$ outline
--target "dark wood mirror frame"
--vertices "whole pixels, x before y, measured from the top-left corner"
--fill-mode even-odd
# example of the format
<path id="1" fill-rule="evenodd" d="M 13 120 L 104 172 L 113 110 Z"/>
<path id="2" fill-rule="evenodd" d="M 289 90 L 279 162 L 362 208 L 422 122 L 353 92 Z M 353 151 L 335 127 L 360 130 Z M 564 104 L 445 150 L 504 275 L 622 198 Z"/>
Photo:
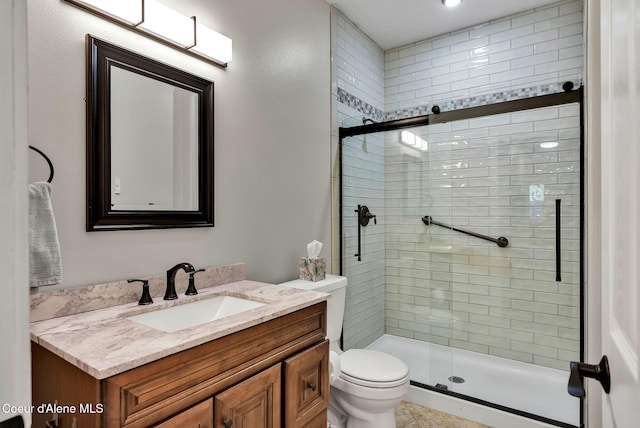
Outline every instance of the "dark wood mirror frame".
<path id="1" fill-rule="evenodd" d="M 213 82 L 201 78 L 88 35 L 86 39 L 87 77 L 87 194 L 86 231 L 206 227 L 214 227 L 213 168 Z M 111 209 L 111 174 L 110 67 L 115 64 L 123 69 L 197 93 L 198 114 L 198 208 L 194 211 L 132 211 Z M 141 164 L 142 172 L 150 166 Z"/>

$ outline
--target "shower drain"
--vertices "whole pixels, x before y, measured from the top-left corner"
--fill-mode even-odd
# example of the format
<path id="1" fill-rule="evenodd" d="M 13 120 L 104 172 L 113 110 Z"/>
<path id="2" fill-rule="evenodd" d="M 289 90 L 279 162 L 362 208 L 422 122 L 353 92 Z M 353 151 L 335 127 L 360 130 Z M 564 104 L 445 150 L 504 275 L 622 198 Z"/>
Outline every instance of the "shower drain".
<path id="1" fill-rule="evenodd" d="M 452 376 L 448 378 L 448 380 L 454 383 L 456 383 L 460 384 L 465 382 L 465 379 L 461 377 L 456 376 Z"/>

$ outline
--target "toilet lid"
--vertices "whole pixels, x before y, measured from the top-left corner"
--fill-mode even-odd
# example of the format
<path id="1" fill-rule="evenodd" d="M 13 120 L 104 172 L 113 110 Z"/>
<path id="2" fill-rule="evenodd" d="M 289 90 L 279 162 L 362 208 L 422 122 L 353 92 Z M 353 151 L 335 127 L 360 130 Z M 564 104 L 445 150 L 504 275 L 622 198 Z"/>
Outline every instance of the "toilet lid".
<path id="1" fill-rule="evenodd" d="M 397 358 L 388 354 L 372 350 L 360 349 L 352 349 L 341 354 L 340 359 L 341 372 L 352 378 L 360 379 L 372 382 L 388 383 L 404 379 L 408 374 L 408 367 L 404 362 Z"/>

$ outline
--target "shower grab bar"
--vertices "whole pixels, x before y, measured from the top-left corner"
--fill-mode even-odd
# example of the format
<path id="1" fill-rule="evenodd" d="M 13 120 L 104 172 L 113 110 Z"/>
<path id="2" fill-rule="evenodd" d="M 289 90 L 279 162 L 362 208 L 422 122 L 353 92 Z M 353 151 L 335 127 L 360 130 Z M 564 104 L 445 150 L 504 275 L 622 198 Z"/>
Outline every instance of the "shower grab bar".
<path id="1" fill-rule="evenodd" d="M 559 282 L 561 281 L 561 199 L 555 199 L 556 207 L 556 267 L 556 281 Z"/>
<path id="2" fill-rule="evenodd" d="M 507 238 L 503 237 L 493 238 L 485 235 L 470 231 L 458 228 L 436 221 L 430 216 L 426 216 L 422 217 L 422 222 L 428 226 L 432 224 L 446 228 L 455 231 L 486 240 L 497 244 L 498 246 L 503 248 L 508 246 L 509 242 Z"/>

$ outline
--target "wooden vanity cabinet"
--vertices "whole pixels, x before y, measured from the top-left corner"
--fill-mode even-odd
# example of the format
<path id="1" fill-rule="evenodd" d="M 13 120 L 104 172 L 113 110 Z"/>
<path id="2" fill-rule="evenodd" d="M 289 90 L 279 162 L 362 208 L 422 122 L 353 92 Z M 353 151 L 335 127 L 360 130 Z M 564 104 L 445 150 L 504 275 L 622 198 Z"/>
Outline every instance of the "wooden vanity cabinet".
<path id="1" fill-rule="evenodd" d="M 168 419 L 161 423 L 153 426 L 155 428 L 174 428 L 178 427 L 183 428 L 213 428 L 213 399 L 209 399 L 199 404 L 195 405 L 188 409 Z"/>
<path id="2" fill-rule="evenodd" d="M 98 380 L 32 342 L 33 404 L 56 402 L 61 405 L 103 404 L 103 413 L 77 413 L 73 415 L 60 414 L 58 427 L 64 428 L 70 427 L 74 416 L 79 427 L 123 427 L 130 428 L 149 427 L 228 428 L 225 424 L 234 428 L 269 428 L 326 427 L 326 413 L 329 389 L 328 374 L 329 342 L 326 338 L 326 301 L 314 305 L 102 380 Z M 33 426 L 45 426 L 46 415 L 33 414 Z M 76 380 L 82 385 L 82 392 L 77 391 Z"/>

